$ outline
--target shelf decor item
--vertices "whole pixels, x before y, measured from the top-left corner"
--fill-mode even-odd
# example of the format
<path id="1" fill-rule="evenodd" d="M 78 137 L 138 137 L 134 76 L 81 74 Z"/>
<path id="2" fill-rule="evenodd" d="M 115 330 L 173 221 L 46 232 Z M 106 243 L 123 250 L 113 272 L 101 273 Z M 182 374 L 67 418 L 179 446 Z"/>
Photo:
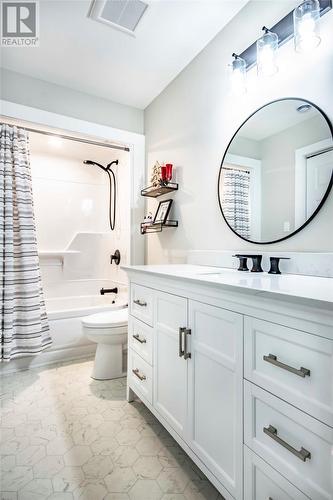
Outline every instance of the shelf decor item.
<path id="1" fill-rule="evenodd" d="M 160 223 L 165 224 L 166 221 L 172 204 L 173 199 L 170 199 L 159 202 L 159 204 L 157 210 L 154 217 L 153 223 Z"/>
<path id="2" fill-rule="evenodd" d="M 168 184 L 172 179 L 172 172 L 173 164 L 168 163 L 168 164 L 165 165 L 165 171 L 166 171 L 165 175 L 165 179 Z"/>
<path id="3" fill-rule="evenodd" d="M 153 187 L 158 187 L 161 183 L 161 166 L 159 162 L 157 160 L 153 168 L 152 173 L 151 179 L 151 183 Z"/>

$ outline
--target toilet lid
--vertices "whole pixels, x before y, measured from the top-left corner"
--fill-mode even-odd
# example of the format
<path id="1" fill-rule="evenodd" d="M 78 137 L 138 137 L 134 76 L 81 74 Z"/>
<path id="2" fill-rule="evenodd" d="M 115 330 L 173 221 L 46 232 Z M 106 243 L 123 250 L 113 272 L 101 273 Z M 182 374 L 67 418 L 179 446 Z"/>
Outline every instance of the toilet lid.
<path id="1" fill-rule="evenodd" d="M 94 327 L 100 328 L 115 327 L 127 326 L 128 322 L 128 308 L 122 308 L 124 309 L 113 310 L 105 312 L 95 314 L 82 318 L 82 324 L 87 327 L 93 328 Z"/>

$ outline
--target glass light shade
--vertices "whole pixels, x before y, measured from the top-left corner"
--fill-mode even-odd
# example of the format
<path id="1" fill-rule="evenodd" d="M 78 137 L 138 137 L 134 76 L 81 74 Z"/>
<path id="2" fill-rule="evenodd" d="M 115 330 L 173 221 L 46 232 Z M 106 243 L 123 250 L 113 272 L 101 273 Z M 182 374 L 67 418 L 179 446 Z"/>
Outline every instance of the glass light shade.
<path id="1" fill-rule="evenodd" d="M 277 34 L 271 32 L 264 27 L 265 32 L 261 38 L 257 42 L 257 71 L 259 76 L 263 76 L 265 77 L 274 75 L 278 70 L 277 60 L 278 42 L 278 38 Z"/>
<path id="2" fill-rule="evenodd" d="M 318 0 L 306 0 L 296 8 L 293 13 L 294 21 L 294 38 L 295 48 L 297 52 L 306 52 L 315 48 L 320 44 L 321 39 L 319 33 L 319 28 L 318 21 L 320 17 L 320 5 Z"/>
<path id="3" fill-rule="evenodd" d="M 233 93 L 238 94 L 242 94 L 246 92 L 246 61 L 238 56 L 234 54 L 234 59 L 231 64 L 231 70 L 232 68 L 231 77 L 231 81 L 232 89 Z"/>

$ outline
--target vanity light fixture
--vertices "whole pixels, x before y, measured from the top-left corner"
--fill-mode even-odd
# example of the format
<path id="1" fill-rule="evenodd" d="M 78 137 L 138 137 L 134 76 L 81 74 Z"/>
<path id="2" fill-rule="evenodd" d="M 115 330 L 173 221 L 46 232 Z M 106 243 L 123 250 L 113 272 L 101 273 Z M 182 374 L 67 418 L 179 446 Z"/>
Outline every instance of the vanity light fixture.
<path id="1" fill-rule="evenodd" d="M 320 5 L 319 0 L 304 0 L 294 11 L 293 17 L 294 21 L 294 38 L 295 50 L 298 52 L 306 52 L 315 48 L 320 44 L 321 40 L 319 32 Z"/>
<path id="2" fill-rule="evenodd" d="M 242 94 L 246 92 L 246 61 L 234 52 L 231 56 L 234 58 L 231 64 L 231 81 L 232 89 L 235 94 Z"/>
<path id="3" fill-rule="evenodd" d="M 246 72 L 257 64 L 261 64 L 261 61 L 257 61 L 257 56 L 258 44 L 261 39 L 260 50 L 262 45 L 267 46 L 263 42 L 264 37 L 269 39 L 274 44 L 273 39 L 275 34 L 278 39 L 277 46 L 279 47 L 293 38 L 295 39 L 295 49 L 300 52 L 318 46 L 320 42 L 318 19 L 324 15 L 332 9 L 332 0 L 304 0 L 296 9 L 291 11 L 267 31 L 267 27 L 264 34 L 260 40 L 254 42 L 237 57 L 246 61 Z M 268 48 L 260 56 L 265 61 L 273 59 L 267 54 L 272 54 L 272 49 Z M 258 68 L 258 72 L 262 71 Z"/>
<path id="4" fill-rule="evenodd" d="M 278 35 L 274 33 L 264 26 L 262 29 L 264 33 L 261 38 L 257 40 L 257 70 L 258 76 L 262 76 L 265 77 L 274 75 L 278 71 L 277 60 L 278 43 L 279 43 Z"/>

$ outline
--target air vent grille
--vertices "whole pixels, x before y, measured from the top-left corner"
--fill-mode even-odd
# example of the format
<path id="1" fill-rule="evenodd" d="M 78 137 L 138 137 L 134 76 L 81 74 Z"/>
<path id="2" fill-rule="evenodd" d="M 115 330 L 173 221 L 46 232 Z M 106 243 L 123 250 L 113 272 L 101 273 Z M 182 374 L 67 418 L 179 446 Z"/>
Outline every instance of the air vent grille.
<path id="1" fill-rule="evenodd" d="M 140 0 L 94 0 L 88 16 L 95 20 L 127 32 L 131 34 L 134 34 L 136 28 L 148 6 L 148 4 Z"/>

